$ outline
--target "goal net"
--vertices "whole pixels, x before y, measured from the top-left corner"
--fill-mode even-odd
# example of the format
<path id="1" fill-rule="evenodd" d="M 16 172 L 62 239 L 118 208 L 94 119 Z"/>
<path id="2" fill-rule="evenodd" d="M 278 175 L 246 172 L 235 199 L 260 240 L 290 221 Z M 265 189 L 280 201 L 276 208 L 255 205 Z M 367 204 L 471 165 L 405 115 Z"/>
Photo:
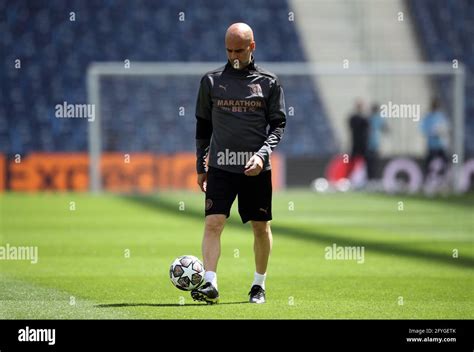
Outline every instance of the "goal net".
<path id="1" fill-rule="evenodd" d="M 279 187 L 305 185 L 310 180 L 328 176 L 328 168 L 338 158 L 351 162 L 351 135 L 348 118 L 354 111 L 355 100 L 364 102 L 364 114 L 371 116 L 377 111 L 385 127 L 378 137 L 378 179 L 383 178 L 391 161 L 403 159 L 419 169 L 415 174 L 424 176 L 424 160 L 427 154 L 425 137 L 422 133 L 421 122 L 430 109 L 431 99 L 436 96 L 441 98 L 442 108 L 448 122 L 444 137 L 448 165 L 444 179 L 452 191 L 461 190 L 466 183 L 463 171 L 464 153 L 464 68 L 447 63 L 425 64 L 388 64 L 384 63 L 331 65 L 287 62 L 264 62 L 259 65 L 278 75 L 285 92 L 288 122 L 285 134 L 275 154 Z M 153 191 L 170 188 L 175 189 L 195 187 L 195 160 L 194 155 L 195 105 L 200 79 L 204 73 L 223 65 L 223 63 L 164 62 L 154 63 L 127 63 L 108 62 L 91 64 L 87 72 L 88 102 L 95 105 L 95 119 L 89 123 L 90 190 L 94 192 L 105 190 L 130 191 Z M 425 176 L 416 185 L 405 189 L 419 192 Z M 399 174 L 408 173 L 409 178 L 415 177 L 402 167 Z"/>

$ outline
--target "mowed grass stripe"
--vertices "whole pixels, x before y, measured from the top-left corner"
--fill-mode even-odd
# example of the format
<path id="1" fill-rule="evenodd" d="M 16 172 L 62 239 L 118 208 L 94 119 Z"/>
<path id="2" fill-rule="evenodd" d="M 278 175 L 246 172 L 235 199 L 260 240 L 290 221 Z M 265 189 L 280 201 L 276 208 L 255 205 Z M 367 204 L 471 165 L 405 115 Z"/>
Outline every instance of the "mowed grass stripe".
<path id="1" fill-rule="evenodd" d="M 0 319 L 129 319 L 133 317 L 125 311 L 110 309 L 106 310 L 97 309 L 97 303 L 93 301 L 81 298 L 65 291 L 39 285 L 1 275 L 0 278 Z"/>
<path id="2" fill-rule="evenodd" d="M 188 293 L 176 290 L 169 281 L 167 270 L 173 258 L 182 254 L 199 254 L 204 220 L 202 210 L 203 194 L 172 192 L 152 197 L 152 204 L 143 206 L 143 198 L 133 200 L 111 196 L 98 197 L 76 194 L 19 196 L 12 194 L 3 199 L 1 231 L 10 243 L 39 244 L 41 261 L 35 265 L 11 262 L 0 263 L 2 270 L 19 281 L 33 284 L 30 291 L 35 292 L 37 286 L 47 287 L 88 300 L 98 315 L 109 311 L 147 319 L 267 318 L 276 319 L 325 318 L 472 318 L 473 283 L 470 267 L 449 265 L 422 257 L 402 255 L 395 252 L 367 250 L 365 264 L 358 264 L 353 261 L 330 261 L 324 259 L 324 247 L 333 241 L 342 246 L 340 239 L 346 237 L 350 246 L 372 241 L 399 246 L 411 246 L 421 252 L 442 252 L 452 244 L 448 242 L 426 246 L 429 240 L 411 243 L 404 232 L 395 228 L 391 237 L 380 231 L 381 220 L 369 216 L 364 227 L 349 225 L 330 227 L 324 223 L 315 225 L 306 221 L 307 216 L 324 217 L 323 209 L 328 214 L 338 213 L 343 220 L 345 214 L 363 213 L 360 202 L 370 208 L 391 209 L 393 199 L 374 200 L 356 195 L 343 198 L 336 195 L 325 200 L 311 193 L 293 192 L 277 194 L 274 199 L 275 211 L 274 227 L 275 243 L 267 285 L 269 301 L 264 307 L 258 307 L 245 303 L 253 274 L 252 236 L 250 227 L 242 225 L 234 212 L 222 238 L 222 255 L 219 267 L 219 285 L 222 303 L 214 308 L 192 302 Z M 431 213 L 439 215 L 432 222 L 446 222 L 445 210 L 450 204 L 427 204 Z M 472 241 L 456 242 L 462 256 L 472 257 Z M 451 212 L 469 226 L 466 207 L 459 206 Z M 300 230 L 312 236 L 322 234 L 329 238 L 306 239 L 296 235 Z M 68 211 L 70 199 L 76 200 L 76 211 Z M 295 201 L 295 212 L 288 211 L 288 200 Z M 123 257 L 126 247 L 132 252 L 130 258 Z M 287 227 L 285 234 L 275 229 L 279 226 Z M 69 314 L 70 306 L 63 306 L 65 316 Z M 398 297 L 403 297 L 404 305 L 398 305 Z M 419 204 L 420 213 L 425 215 L 424 206 Z M 180 202 L 184 202 L 185 210 L 180 210 Z M 467 236 L 467 229 L 460 235 Z M 444 238 L 449 241 L 449 232 Z"/>

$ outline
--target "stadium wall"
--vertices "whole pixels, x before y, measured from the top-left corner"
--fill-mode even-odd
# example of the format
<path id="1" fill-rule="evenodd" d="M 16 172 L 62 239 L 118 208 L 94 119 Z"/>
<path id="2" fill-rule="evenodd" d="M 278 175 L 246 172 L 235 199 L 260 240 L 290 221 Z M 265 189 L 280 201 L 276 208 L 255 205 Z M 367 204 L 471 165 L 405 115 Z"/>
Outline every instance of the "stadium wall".
<path id="1" fill-rule="evenodd" d="M 188 190 L 199 191 L 196 181 L 196 158 L 194 153 L 184 152 L 171 154 L 137 153 L 126 154 L 120 153 L 106 153 L 102 155 L 100 168 L 104 190 L 109 192 L 126 193 L 150 193 L 158 190 L 167 189 Z M 62 192 L 71 191 L 85 192 L 89 190 L 89 157 L 87 153 L 32 153 L 26 156 L 14 155 L 10 157 L 0 153 L 0 192 L 7 190 L 25 192 L 56 191 Z M 274 189 L 279 189 L 285 184 L 284 159 L 276 152 L 272 157 L 272 172 Z"/>

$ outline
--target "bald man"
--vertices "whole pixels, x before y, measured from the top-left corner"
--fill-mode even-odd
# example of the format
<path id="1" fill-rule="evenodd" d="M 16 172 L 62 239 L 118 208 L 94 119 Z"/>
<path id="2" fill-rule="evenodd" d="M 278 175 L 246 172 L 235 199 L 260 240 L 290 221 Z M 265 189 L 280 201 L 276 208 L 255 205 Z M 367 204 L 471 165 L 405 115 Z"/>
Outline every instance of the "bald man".
<path id="1" fill-rule="evenodd" d="M 235 198 L 238 196 L 238 210 L 243 223 L 251 222 L 254 236 L 255 270 L 254 278 L 249 294 L 251 303 L 265 303 L 265 281 L 269 256 L 272 246 L 272 235 L 270 225 L 272 217 L 272 191 L 270 154 L 279 142 L 282 136 L 286 122 L 285 104 L 283 91 L 277 77 L 273 74 L 255 65 L 253 54 L 256 47 L 252 30 L 249 26 L 243 23 L 234 23 L 227 29 L 225 40 L 228 61 L 225 66 L 206 73 L 201 80 L 196 109 L 197 182 L 205 195 L 205 226 L 202 248 L 205 271 L 205 284 L 190 293 L 194 299 L 212 304 L 218 302 L 219 297 L 216 271 L 221 250 L 220 238 Z M 210 161 L 206 164 L 208 155 Z"/>

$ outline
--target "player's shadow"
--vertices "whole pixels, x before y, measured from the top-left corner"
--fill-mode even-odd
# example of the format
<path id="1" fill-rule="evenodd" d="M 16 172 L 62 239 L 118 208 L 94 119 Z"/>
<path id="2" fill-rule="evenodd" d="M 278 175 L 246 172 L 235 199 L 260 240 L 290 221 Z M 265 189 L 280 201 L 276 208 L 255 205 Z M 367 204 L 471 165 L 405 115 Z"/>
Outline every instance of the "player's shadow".
<path id="1" fill-rule="evenodd" d="M 209 305 L 201 303 L 179 304 L 174 304 L 166 303 L 168 304 L 152 303 L 114 303 L 112 304 L 100 304 L 93 306 L 96 308 L 113 308 L 136 307 L 191 307 L 198 307 L 196 306 L 206 307 Z M 244 304 L 248 304 L 248 301 L 241 301 L 239 302 L 220 302 L 216 305 L 229 305 Z"/>

